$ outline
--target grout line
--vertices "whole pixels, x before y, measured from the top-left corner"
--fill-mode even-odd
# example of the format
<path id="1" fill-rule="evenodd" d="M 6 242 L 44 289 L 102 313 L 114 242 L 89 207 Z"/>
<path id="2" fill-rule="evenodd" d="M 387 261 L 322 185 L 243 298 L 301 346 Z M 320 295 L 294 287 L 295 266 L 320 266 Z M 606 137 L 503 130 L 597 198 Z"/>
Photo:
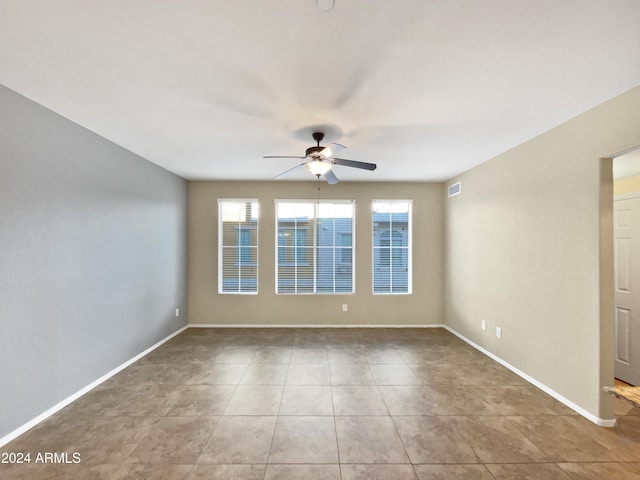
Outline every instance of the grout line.
<path id="1" fill-rule="evenodd" d="M 342 474 L 340 454 L 338 434 L 337 430 L 338 430 L 337 426 L 335 410 L 335 405 L 333 393 L 333 388 L 334 386 L 331 381 L 331 375 L 330 377 L 330 386 L 331 398 L 333 417 L 334 428 L 336 444 L 336 450 L 338 462 L 338 468 L 340 479 L 342 479 Z"/>

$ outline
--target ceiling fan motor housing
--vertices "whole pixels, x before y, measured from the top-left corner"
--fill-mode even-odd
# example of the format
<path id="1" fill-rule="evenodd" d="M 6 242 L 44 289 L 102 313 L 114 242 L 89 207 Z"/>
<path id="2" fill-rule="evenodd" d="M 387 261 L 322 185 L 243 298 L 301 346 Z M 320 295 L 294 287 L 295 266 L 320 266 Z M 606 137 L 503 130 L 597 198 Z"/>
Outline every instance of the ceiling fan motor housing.
<path id="1" fill-rule="evenodd" d="M 322 152 L 325 148 L 326 147 L 318 146 L 313 146 L 306 149 L 306 156 L 309 157 L 321 157 L 320 152 Z"/>

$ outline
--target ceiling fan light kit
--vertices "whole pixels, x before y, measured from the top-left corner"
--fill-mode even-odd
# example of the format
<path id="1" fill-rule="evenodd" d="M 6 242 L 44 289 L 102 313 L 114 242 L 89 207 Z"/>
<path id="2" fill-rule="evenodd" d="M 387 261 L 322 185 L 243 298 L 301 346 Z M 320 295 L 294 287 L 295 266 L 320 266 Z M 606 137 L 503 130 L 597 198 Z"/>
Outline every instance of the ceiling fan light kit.
<path id="1" fill-rule="evenodd" d="M 265 156 L 262 158 L 298 158 L 306 161 L 286 171 L 275 177 L 277 179 L 281 179 L 300 167 L 304 166 L 319 179 L 321 176 L 330 184 L 335 184 L 339 182 L 338 178 L 332 171 L 333 165 L 339 165 L 371 171 L 377 168 L 376 164 L 333 157 L 333 154 L 346 148 L 344 145 L 333 143 L 332 147 L 325 147 L 320 145 L 320 141 L 324 138 L 324 132 L 313 132 L 312 136 L 317 144 L 306 149 L 304 157 L 292 156 Z"/>
<path id="2" fill-rule="evenodd" d="M 316 5 L 317 3 L 318 8 L 324 11 L 329 11 L 333 9 L 335 4 L 335 0 L 316 0 Z"/>
<path id="3" fill-rule="evenodd" d="M 332 164 L 321 160 L 313 160 L 305 164 L 305 167 L 312 173 L 318 177 L 325 175 L 328 171 L 332 169 Z"/>

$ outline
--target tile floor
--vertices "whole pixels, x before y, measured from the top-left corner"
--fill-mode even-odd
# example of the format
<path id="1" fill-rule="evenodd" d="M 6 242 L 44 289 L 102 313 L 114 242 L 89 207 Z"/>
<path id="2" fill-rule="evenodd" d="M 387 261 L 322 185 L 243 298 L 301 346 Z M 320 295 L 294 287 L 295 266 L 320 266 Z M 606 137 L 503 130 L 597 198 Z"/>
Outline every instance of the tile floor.
<path id="1" fill-rule="evenodd" d="M 640 480 L 640 410 L 617 400 L 618 426 L 613 429 L 599 428 L 442 329 L 188 329 L 0 450 L 4 452 L 59 453 L 80 454 L 80 464 L 0 465 L 1 479 L 188 479 L 428 480 L 503 479 L 580 480 Z"/>

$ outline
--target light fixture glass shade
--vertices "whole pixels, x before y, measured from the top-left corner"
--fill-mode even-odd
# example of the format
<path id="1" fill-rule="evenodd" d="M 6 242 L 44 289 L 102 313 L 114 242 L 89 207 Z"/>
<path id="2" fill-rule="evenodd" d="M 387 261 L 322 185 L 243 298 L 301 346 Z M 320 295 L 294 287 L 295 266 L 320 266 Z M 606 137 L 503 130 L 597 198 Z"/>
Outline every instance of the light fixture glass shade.
<path id="1" fill-rule="evenodd" d="M 319 153 L 322 155 L 326 158 L 330 158 L 331 157 L 333 153 L 330 147 L 326 147 Z"/>
<path id="2" fill-rule="evenodd" d="M 334 0 L 316 0 L 317 5 L 321 10 L 328 11 L 334 8 Z"/>
<path id="3" fill-rule="evenodd" d="M 306 163 L 305 166 L 310 172 L 317 176 L 321 176 L 328 172 L 332 168 L 332 164 L 328 162 L 324 162 L 319 160 L 313 160 L 313 161 Z"/>

